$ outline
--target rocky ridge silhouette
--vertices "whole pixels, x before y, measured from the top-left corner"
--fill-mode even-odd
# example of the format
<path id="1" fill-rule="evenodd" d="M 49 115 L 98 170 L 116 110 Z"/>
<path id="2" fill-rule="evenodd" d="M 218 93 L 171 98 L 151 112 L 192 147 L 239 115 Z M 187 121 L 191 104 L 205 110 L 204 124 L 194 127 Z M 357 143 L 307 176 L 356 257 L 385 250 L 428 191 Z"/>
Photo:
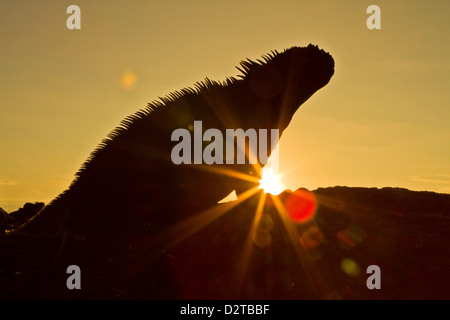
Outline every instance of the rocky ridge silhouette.
<path id="1" fill-rule="evenodd" d="M 0 294 L 3 299 L 27 298 L 60 299 L 284 299 L 450 299 L 450 258 L 446 253 L 450 245 L 450 195 L 430 192 L 420 192 L 397 188 L 362 188 L 334 187 L 318 189 L 310 192 L 305 189 L 285 192 L 275 197 L 268 195 L 257 220 L 260 193 L 235 206 L 233 202 L 217 205 L 218 216 L 212 210 L 208 215 L 186 220 L 131 249 L 128 255 L 113 255 L 106 264 L 74 257 L 53 260 L 46 254 L 53 249 L 42 239 L 33 243 L 9 243 L 9 252 L 1 252 L 2 261 L 7 261 L 0 271 Z M 67 264 L 78 264 L 82 271 L 82 290 L 68 290 L 65 285 Z M 368 290 L 366 268 L 370 265 L 378 265 L 381 270 L 381 290 Z M 307 211 L 313 201 L 315 213 L 299 224 L 291 216 L 299 207 Z M 210 213 L 215 219 L 203 221 Z M 159 249 L 158 257 L 149 254 Z M 280 203 L 285 210 L 279 210 Z"/>

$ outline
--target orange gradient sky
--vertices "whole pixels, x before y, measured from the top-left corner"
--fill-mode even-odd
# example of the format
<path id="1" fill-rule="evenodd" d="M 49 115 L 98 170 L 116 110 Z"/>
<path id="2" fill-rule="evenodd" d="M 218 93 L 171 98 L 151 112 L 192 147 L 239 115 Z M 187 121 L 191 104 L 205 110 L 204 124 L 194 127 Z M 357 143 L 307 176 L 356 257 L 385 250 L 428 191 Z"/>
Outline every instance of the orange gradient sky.
<path id="1" fill-rule="evenodd" d="M 27 202 L 42 201 L 47 203 L 69 186 L 76 171 L 101 140 L 126 116 L 146 106 L 148 102 L 208 77 L 217 81 L 240 73 L 234 67 L 244 58 L 257 58 L 273 49 L 280 50 L 294 45 L 303 46 L 314 43 L 332 54 L 336 63 L 336 72 L 330 83 L 318 92 L 300 108 L 280 141 L 280 171 L 284 185 L 289 189 L 325 187 L 339 185 L 369 187 L 391 186 L 450 193 L 450 108 L 449 104 L 450 56 L 450 3 L 446 1 L 364 1 L 360 0 L 330 1 L 209 1 L 205 0 L 191 1 L 29 1 L 0 1 L 1 72 L 0 85 L 0 206 L 7 211 L 15 210 Z M 366 28 L 367 6 L 377 4 L 381 9 L 381 30 L 370 30 Z M 75 4 L 81 8 L 81 30 L 67 30 L 67 6 Z"/>

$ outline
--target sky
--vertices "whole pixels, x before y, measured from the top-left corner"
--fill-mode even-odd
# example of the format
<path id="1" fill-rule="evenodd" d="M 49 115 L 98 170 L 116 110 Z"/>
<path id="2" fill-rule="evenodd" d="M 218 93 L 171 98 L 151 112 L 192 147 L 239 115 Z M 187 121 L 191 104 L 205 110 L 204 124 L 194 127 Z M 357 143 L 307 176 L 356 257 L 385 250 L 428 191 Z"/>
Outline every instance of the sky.
<path id="1" fill-rule="evenodd" d="M 255 59 L 275 49 L 279 51 L 292 46 L 318 45 L 335 58 L 335 74 L 329 84 L 317 92 L 299 109 L 280 140 L 279 171 L 283 184 L 289 189 L 337 186 L 368 187 L 394 187 L 450 193 L 450 104 L 450 38 L 450 2 L 442 0 L 423 1 L 413 0 L 342 0 L 215 1 L 203 0 L 179 1 L 158 1 L 78 0 L 64 1 L 0 0 L 1 77 L 0 82 L 0 206 L 8 212 L 18 209 L 26 202 L 41 201 L 47 203 L 67 188 L 81 165 L 100 142 L 125 117 L 144 107 L 150 102 L 206 78 L 220 80 L 240 74 L 235 67 L 245 58 Z M 377 4 L 381 11 L 381 29 L 369 30 L 366 25 L 368 5 Z M 69 30 L 65 24 L 68 18 L 67 7 L 72 4 L 79 5 L 81 29 Z"/>

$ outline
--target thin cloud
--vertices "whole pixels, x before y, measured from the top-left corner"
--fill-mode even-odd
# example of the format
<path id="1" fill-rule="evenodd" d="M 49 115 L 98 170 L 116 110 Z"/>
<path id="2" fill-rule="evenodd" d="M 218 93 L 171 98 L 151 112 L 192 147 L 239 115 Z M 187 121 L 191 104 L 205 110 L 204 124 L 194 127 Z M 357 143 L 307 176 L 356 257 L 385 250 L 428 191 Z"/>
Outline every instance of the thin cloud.
<path id="1" fill-rule="evenodd" d="M 432 176 L 424 177 L 418 176 L 414 176 L 410 177 L 410 180 L 417 182 L 424 182 L 442 184 L 450 184 L 450 175 L 434 175 Z"/>
<path id="2" fill-rule="evenodd" d="M 0 175 L 0 185 L 17 185 L 17 182 L 16 182 L 5 176 Z"/>
<path id="3" fill-rule="evenodd" d="M 422 176 L 412 176 L 410 177 L 410 181 L 429 184 L 429 186 L 433 186 L 433 189 L 437 192 L 450 193 L 450 175 L 446 174 L 436 174 L 438 175 Z"/>
<path id="4" fill-rule="evenodd" d="M 430 72 L 438 70 L 450 70 L 450 63 L 446 62 L 447 63 L 441 63 L 437 61 L 433 61 L 424 59 L 392 59 L 381 62 L 381 64 L 390 68 L 394 68 L 408 71 L 419 72 Z"/>

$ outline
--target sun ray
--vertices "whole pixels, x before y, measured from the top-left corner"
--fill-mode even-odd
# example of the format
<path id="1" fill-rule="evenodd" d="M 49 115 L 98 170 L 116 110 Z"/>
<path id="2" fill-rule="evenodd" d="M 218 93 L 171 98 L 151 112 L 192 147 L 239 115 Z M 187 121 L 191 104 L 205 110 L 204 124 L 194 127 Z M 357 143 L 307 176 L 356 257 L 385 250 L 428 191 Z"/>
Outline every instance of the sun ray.
<path id="1" fill-rule="evenodd" d="M 224 128 L 244 128 L 243 124 L 241 123 L 240 119 L 236 118 L 234 114 L 230 110 L 227 103 L 224 102 L 220 96 L 214 95 L 212 96 L 206 95 L 205 98 L 207 100 L 208 104 L 218 118 L 222 124 Z M 253 150 L 250 150 L 251 154 L 245 150 L 245 155 L 247 162 L 251 158 L 250 156 L 254 157 Z M 261 169 L 260 164 L 251 164 L 256 172 Z M 238 145 L 236 147 L 242 149 L 242 146 Z"/>
<path id="2" fill-rule="evenodd" d="M 251 175 L 227 168 L 227 169 L 216 167 L 218 166 L 202 165 L 195 165 L 195 168 L 202 170 L 214 172 L 214 173 L 228 176 L 246 181 L 253 182 L 257 184 L 259 183 L 259 179 L 256 177 Z"/>
<path id="3" fill-rule="evenodd" d="M 153 249 L 162 246 L 167 250 L 174 247 L 201 230 L 218 218 L 252 196 L 256 194 L 259 190 L 257 186 L 255 186 L 239 195 L 237 200 L 219 204 L 184 220 L 174 225 L 151 236 L 141 245 L 143 249 L 135 254 L 144 255 L 148 251 L 155 250 Z"/>
<path id="4" fill-rule="evenodd" d="M 253 246 L 253 242 L 255 235 L 257 231 L 258 224 L 260 223 L 266 199 L 266 194 L 261 193 L 252 223 L 250 227 L 248 235 L 241 253 L 240 258 L 238 261 L 238 265 L 236 269 L 235 278 L 236 285 L 239 289 L 243 281 L 248 268 L 248 266 L 250 259 Z"/>
<path id="5" fill-rule="evenodd" d="M 123 257 L 120 261 L 116 261 L 115 264 L 121 264 L 136 265 L 132 273 L 135 274 L 144 269 L 147 264 L 165 254 L 170 250 L 204 228 L 215 220 L 241 203 L 256 194 L 260 190 L 255 186 L 241 194 L 237 200 L 217 205 L 202 212 L 192 217 L 186 219 L 173 226 L 161 231 L 156 234 L 151 236 L 140 244 L 140 248 L 130 255 Z M 131 273 L 123 276 L 132 277 Z"/>
<path id="6" fill-rule="evenodd" d="M 286 208 L 283 204 L 278 197 L 271 196 L 274 204 L 282 220 L 287 233 L 291 243 L 302 265 L 303 269 L 307 276 L 308 280 L 308 284 L 312 291 L 317 296 L 324 296 L 324 292 L 325 293 L 329 291 L 322 277 L 310 258 L 306 249 L 301 245 L 300 236 L 293 221 L 290 219 L 290 215 Z"/>
<path id="7" fill-rule="evenodd" d="M 221 204 L 208 209 L 198 214 L 183 221 L 169 229 L 168 232 L 170 235 L 177 234 L 178 236 L 172 240 L 171 245 L 174 246 L 178 244 L 186 239 L 204 228 L 212 222 L 241 203 L 257 193 L 259 188 L 255 186 L 239 195 L 238 199 L 234 201 Z"/>

